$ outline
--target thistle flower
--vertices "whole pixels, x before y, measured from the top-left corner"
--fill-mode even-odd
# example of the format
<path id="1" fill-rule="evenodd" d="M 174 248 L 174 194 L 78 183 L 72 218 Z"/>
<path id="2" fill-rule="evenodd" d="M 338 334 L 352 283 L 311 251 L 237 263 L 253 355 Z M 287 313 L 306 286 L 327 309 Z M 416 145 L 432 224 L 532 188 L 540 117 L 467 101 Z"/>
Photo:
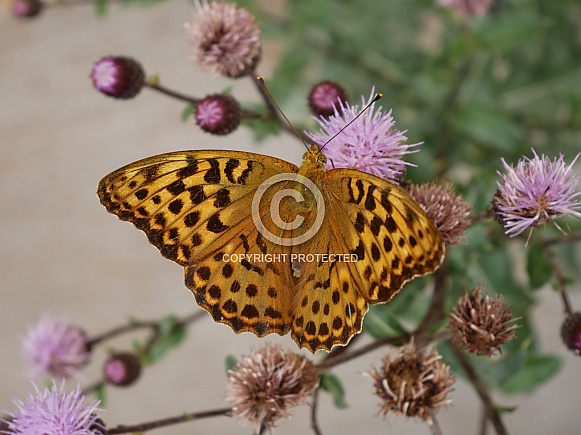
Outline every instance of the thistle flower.
<path id="1" fill-rule="evenodd" d="M 4 420 L 9 429 L 5 434 L 44 435 L 102 435 L 107 433 L 105 426 L 97 414 L 101 409 L 97 408 L 99 401 L 86 402 L 78 384 L 75 391 L 68 393 L 64 391 L 64 381 L 59 387 L 53 382 L 52 387 L 41 391 L 34 385 L 35 393 L 29 393 L 26 403 L 15 398 L 14 403 L 19 409 L 10 415 L 10 417 Z"/>
<path id="2" fill-rule="evenodd" d="M 385 114 L 381 109 L 375 110 L 375 102 L 354 122 L 330 142 L 326 143 L 359 114 L 359 106 L 350 106 L 348 102 L 343 101 L 335 106 L 333 115 L 329 117 L 314 117 L 321 127 L 320 133 L 314 134 L 305 132 L 310 139 L 320 146 L 324 146 L 324 152 L 328 160 L 327 168 L 352 168 L 375 175 L 396 183 L 400 183 L 406 165 L 412 165 L 402 160 L 404 155 L 413 152 L 408 149 L 419 144 L 410 145 L 402 143 L 407 139 L 404 133 L 394 128 L 395 122 L 391 115 L 391 110 Z M 376 95 L 373 88 L 368 102 L 362 97 L 363 108 L 370 103 Z"/>
<path id="3" fill-rule="evenodd" d="M 315 367 L 307 358 L 291 352 L 284 352 L 280 346 L 268 344 L 249 355 L 244 356 L 235 368 L 229 372 L 229 381 L 226 400 L 233 405 L 233 412 L 241 421 L 243 425 L 252 424 L 269 428 L 274 427 L 279 418 L 291 418 L 290 408 L 304 404 L 311 396 L 317 387 L 319 380 Z"/>
<path id="4" fill-rule="evenodd" d="M 579 355 L 581 355 L 581 312 L 577 312 L 573 313 L 566 318 L 562 325 L 561 332 L 561 336 L 564 343 L 570 350 L 572 350 Z"/>
<path id="5" fill-rule="evenodd" d="M 339 106 L 342 101 L 347 101 L 347 94 L 343 87 L 336 83 L 335 82 L 326 80 L 318 83 L 313 86 L 308 97 L 308 102 L 313 114 L 325 117 L 331 116 L 334 112 L 335 106 Z"/>
<path id="6" fill-rule="evenodd" d="M 127 386 L 132 384 L 139 378 L 141 371 L 141 363 L 139 358 L 134 353 L 126 352 L 119 352 L 110 356 L 105 363 L 103 369 L 105 381 L 110 384 L 120 386 Z"/>
<path id="7" fill-rule="evenodd" d="M 581 203 L 577 198 L 579 193 L 574 190 L 580 178 L 571 173 L 572 166 L 580 155 L 578 154 L 570 165 L 566 166 L 562 155 L 553 161 L 543 155 L 539 157 L 533 149 L 533 159 L 525 157 L 519 160 L 516 168 L 508 165 L 505 160 L 501 159 L 505 169 L 505 173 L 496 172 L 503 178 L 503 183 L 497 182 L 498 190 L 493 199 L 493 207 L 497 220 L 504 228 L 506 233 L 512 237 L 520 234 L 528 228 L 534 227 L 547 222 L 551 222 L 562 231 L 554 220 L 564 215 L 569 215 L 579 218 L 581 214 L 575 210 L 581 207 Z"/>
<path id="8" fill-rule="evenodd" d="M 440 231 L 447 246 L 451 246 L 456 245 L 464 240 L 463 234 L 471 221 L 469 217 L 470 211 L 470 205 L 464 201 L 460 195 L 456 194 L 450 184 L 443 186 L 438 185 L 434 183 L 425 183 L 420 185 L 409 185 L 406 189 L 412 198 L 421 205 L 426 212 L 428 216 L 436 225 Z"/>
<path id="9" fill-rule="evenodd" d="M 48 375 L 58 378 L 66 378 L 75 374 L 84 367 L 89 360 L 90 356 L 84 331 L 79 327 L 69 323 L 65 318 L 54 318 L 45 314 L 37 324 L 30 328 L 23 342 L 24 353 L 31 366 L 31 376 Z"/>
<path id="10" fill-rule="evenodd" d="M 439 0 L 440 5 L 451 9 L 460 17 L 465 20 L 476 16 L 484 16 L 490 11 L 494 4 L 494 0 Z"/>
<path id="11" fill-rule="evenodd" d="M 145 74 L 140 63 L 133 59 L 128 57 L 116 56 L 108 56 L 102 58 L 94 64 L 91 74 L 91 78 L 96 89 L 106 95 L 119 99 L 130 99 L 137 95 L 141 90 L 143 86 L 145 78 Z"/>
<path id="12" fill-rule="evenodd" d="M 39 0 L 13 0 L 11 9 L 13 15 L 19 18 L 29 18 L 37 16 L 43 8 L 44 4 Z"/>
<path id="13" fill-rule="evenodd" d="M 217 94 L 207 96 L 200 101 L 196 106 L 194 115 L 196 122 L 202 130 L 217 135 L 225 135 L 230 133 L 236 129 L 240 123 L 241 116 L 240 107 L 237 101 L 233 97 L 226 95 Z"/>
<path id="14" fill-rule="evenodd" d="M 477 286 L 474 290 L 464 295 L 458 302 L 450 314 L 449 327 L 453 344 L 472 353 L 490 356 L 500 351 L 500 346 L 514 338 L 516 325 L 509 325 L 513 321 L 509 307 L 504 306 L 502 295 L 491 298 L 487 295 L 481 296 L 482 286 Z"/>
<path id="15" fill-rule="evenodd" d="M 204 0 L 202 4 L 197 0 L 197 14 L 192 23 L 187 23 L 185 27 L 193 49 L 193 56 L 203 68 L 210 69 L 220 74 L 233 78 L 238 78 L 254 72 L 256 66 L 261 59 L 262 45 L 259 28 L 253 15 L 243 8 L 237 8 L 234 4 L 217 1 L 209 3 Z"/>
<path id="16" fill-rule="evenodd" d="M 432 412 L 448 405 L 452 402 L 447 397 L 451 391 L 456 378 L 450 372 L 450 367 L 441 361 L 441 356 L 435 351 L 416 350 L 413 341 L 385 356 L 379 369 L 372 368 L 372 372 L 368 373 L 374 382 L 375 392 L 382 400 L 378 414 L 384 416 L 392 412 L 396 415 L 403 415 L 409 417 L 416 417 L 430 424 L 432 423 Z"/>

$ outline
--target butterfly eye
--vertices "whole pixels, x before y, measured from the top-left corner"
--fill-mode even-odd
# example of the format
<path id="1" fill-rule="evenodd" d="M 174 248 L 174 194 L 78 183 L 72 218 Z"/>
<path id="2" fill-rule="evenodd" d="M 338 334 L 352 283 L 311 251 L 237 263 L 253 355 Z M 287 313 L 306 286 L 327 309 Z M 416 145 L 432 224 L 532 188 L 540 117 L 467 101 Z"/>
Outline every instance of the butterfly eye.
<path id="1" fill-rule="evenodd" d="M 325 165 L 327 163 L 327 159 L 325 155 L 321 154 L 319 154 L 319 156 L 317 158 L 317 162 L 322 165 Z"/>

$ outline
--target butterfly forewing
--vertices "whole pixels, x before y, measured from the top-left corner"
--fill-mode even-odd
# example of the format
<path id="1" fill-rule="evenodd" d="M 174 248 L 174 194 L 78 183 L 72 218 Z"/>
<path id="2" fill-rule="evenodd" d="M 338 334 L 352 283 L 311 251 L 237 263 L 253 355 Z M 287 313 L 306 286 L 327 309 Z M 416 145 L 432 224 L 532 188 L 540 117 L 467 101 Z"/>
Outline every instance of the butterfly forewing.
<path id="1" fill-rule="evenodd" d="M 296 173 L 298 169 L 295 165 L 273 158 L 266 159 L 252 153 L 230 152 L 192 151 L 171 153 L 142 160 L 113 172 L 100 181 L 98 195 L 107 210 L 141 229 L 164 256 L 186 267 L 186 284 L 192 291 L 199 305 L 211 313 L 215 320 L 230 325 L 236 332 L 251 331 L 260 336 L 273 332 L 285 334 L 291 324 L 290 281 L 281 275 L 287 271 L 282 264 L 270 264 L 240 258 L 238 254 L 282 253 L 283 248 L 261 238 L 250 216 L 253 194 L 264 180 L 278 173 Z"/>

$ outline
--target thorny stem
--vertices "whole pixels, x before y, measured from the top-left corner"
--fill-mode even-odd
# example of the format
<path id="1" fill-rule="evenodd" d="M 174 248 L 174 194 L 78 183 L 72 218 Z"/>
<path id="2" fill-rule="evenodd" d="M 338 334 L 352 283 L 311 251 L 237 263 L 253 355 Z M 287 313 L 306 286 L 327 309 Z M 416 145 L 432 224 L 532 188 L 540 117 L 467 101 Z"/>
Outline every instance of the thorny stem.
<path id="1" fill-rule="evenodd" d="M 264 421 L 263 421 L 259 427 L 256 432 L 256 435 L 264 435 L 266 433 L 267 427 Z"/>
<path id="2" fill-rule="evenodd" d="M 508 433 L 501 418 L 501 417 L 488 392 L 474 368 L 467 358 L 463 351 L 459 349 L 450 342 L 450 345 L 455 355 L 471 382 L 484 405 L 486 417 L 491 421 L 498 435 L 508 435 Z"/>
<path id="3" fill-rule="evenodd" d="M 315 390 L 313 394 L 311 408 L 311 427 L 315 435 L 322 435 L 322 433 L 319 427 L 317 419 L 318 401 L 320 386 L 315 389 Z"/>
<path id="4" fill-rule="evenodd" d="M 136 322 L 132 322 L 126 325 L 121 325 L 94 337 L 87 341 L 87 347 L 91 348 L 103 341 L 107 340 L 119 335 L 139 329 L 152 329 L 154 332 L 160 323 L 156 321 L 138 321 Z M 186 316 L 177 322 L 178 325 L 186 325 L 194 322 L 206 315 L 204 311 L 198 311 Z"/>
<path id="5" fill-rule="evenodd" d="M 150 80 L 145 82 L 144 86 L 176 99 L 189 103 L 196 106 L 202 99 L 189 96 L 172 90 L 166 87 L 154 82 Z M 240 111 L 241 119 L 265 119 L 264 115 L 251 111 L 241 109 Z"/>
<path id="6" fill-rule="evenodd" d="M 444 261 L 438 270 L 434 273 L 434 288 L 432 297 L 428 311 L 424 317 L 416 330 L 412 335 L 416 337 L 416 342 L 420 347 L 424 347 L 424 342 L 419 340 L 425 340 L 424 335 L 428 332 L 444 318 L 445 314 L 444 305 L 448 280 L 448 276 L 446 260 L 444 258 Z"/>
<path id="7" fill-rule="evenodd" d="M 437 420 L 435 412 L 432 410 L 430 414 L 431 414 L 432 424 L 429 426 L 431 431 L 432 435 L 442 435 L 442 432 L 439 424 Z"/>
<path id="8" fill-rule="evenodd" d="M 581 241 L 581 233 L 577 234 L 571 235 L 565 237 L 561 236 L 545 240 L 543 243 L 546 247 L 549 247 L 556 244 L 569 243 L 574 243 L 580 241 Z"/>
<path id="9" fill-rule="evenodd" d="M 488 220 L 494 218 L 494 213 L 492 209 L 491 208 L 487 208 L 487 209 L 478 213 L 469 215 L 470 220 L 470 224 L 472 225 L 479 222 Z"/>
<path id="10" fill-rule="evenodd" d="M 488 422 L 486 411 L 486 407 L 483 405 L 482 407 L 482 411 L 481 418 L 479 435 L 485 435 L 487 434 Z"/>
<path id="11" fill-rule="evenodd" d="M 132 426 L 127 426 L 121 425 L 116 428 L 108 429 L 107 434 L 110 435 L 142 432 L 166 426 L 207 418 L 218 416 L 230 416 L 232 409 L 230 408 L 224 408 L 207 411 L 189 413 L 178 416 L 145 423 Z"/>
<path id="12" fill-rule="evenodd" d="M 546 242 L 543 247 L 548 258 L 556 277 L 557 282 L 556 285 L 556 289 L 561 296 L 563 303 L 565 312 L 568 317 L 573 313 L 573 309 L 569 297 L 566 286 L 567 282 L 566 278 L 557 258 L 555 252 L 551 249 Z"/>
<path id="13" fill-rule="evenodd" d="M 361 356 L 376 349 L 389 344 L 393 345 L 398 344 L 404 344 L 408 342 L 411 337 L 407 335 L 399 335 L 401 336 L 388 337 L 371 343 L 353 351 L 347 351 L 336 356 L 327 359 L 317 364 L 316 366 L 320 371 L 325 370 Z"/>

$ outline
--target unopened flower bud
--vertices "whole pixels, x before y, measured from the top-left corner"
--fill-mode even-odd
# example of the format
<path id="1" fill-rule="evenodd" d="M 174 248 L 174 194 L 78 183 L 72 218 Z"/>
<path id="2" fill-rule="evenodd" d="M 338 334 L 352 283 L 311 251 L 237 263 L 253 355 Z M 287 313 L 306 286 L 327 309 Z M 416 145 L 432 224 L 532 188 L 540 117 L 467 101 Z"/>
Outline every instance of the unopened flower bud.
<path id="1" fill-rule="evenodd" d="M 138 94 L 143 86 L 145 78 L 145 74 L 140 63 L 131 58 L 118 56 L 107 56 L 96 62 L 92 69 L 91 76 L 94 87 L 101 92 L 109 96 L 120 99 L 128 99 L 132 98 Z"/>

